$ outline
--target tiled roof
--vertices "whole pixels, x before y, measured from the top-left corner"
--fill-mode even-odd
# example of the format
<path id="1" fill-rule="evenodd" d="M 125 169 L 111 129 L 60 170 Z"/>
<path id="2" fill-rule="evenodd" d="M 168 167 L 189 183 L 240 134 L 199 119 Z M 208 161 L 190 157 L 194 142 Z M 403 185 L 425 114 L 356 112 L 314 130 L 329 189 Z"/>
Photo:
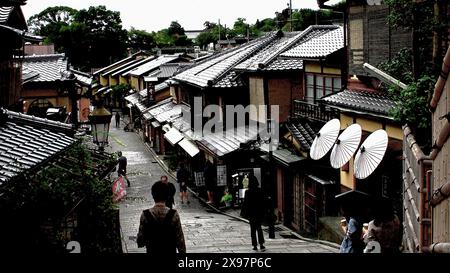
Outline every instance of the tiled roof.
<path id="1" fill-rule="evenodd" d="M 41 42 L 44 38 L 40 36 L 35 35 L 25 30 L 27 29 L 26 25 L 21 28 L 23 29 L 20 29 L 12 27 L 6 25 L 0 24 L 0 29 L 2 29 L 16 33 L 19 37 L 25 41 L 36 42 Z"/>
<path id="2" fill-rule="evenodd" d="M 90 86 L 92 84 L 93 80 L 93 79 L 89 74 L 79 71 L 72 69 L 70 69 L 70 72 L 74 73 L 77 79 L 77 81 L 84 85 Z"/>
<path id="3" fill-rule="evenodd" d="M 155 59 L 155 58 L 151 56 L 152 57 L 147 57 L 143 59 L 135 60 L 133 61 L 120 66 L 102 75 L 109 75 L 109 74 L 113 77 L 115 77 L 120 75 L 124 76 L 137 67 L 138 67 Z"/>
<path id="4" fill-rule="evenodd" d="M 159 84 L 155 85 L 155 92 L 158 92 L 163 90 L 167 88 L 169 88 L 169 82 L 168 80 L 164 82 Z M 147 96 L 147 90 L 146 88 L 140 91 L 139 90 L 139 94 L 141 98 L 146 98 Z"/>
<path id="5" fill-rule="evenodd" d="M 6 122 L 0 124 L 0 158 L 0 185 L 25 171 L 37 166 L 72 145 L 75 141 L 74 137 L 51 128 L 59 128 L 65 130 L 70 130 L 70 125 L 44 119 L 38 118 L 0 109 L 6 116 Z"/>
<path id="6" fill-rule="evenodd" d="M 293 136 L 297 141 L 300 145 L 303 150 L 308 151 L 310 150 L 312 144 L 315 137 L 315 133 L 314 131 L 307 122 L 291 122 L 286 124 L 286 126 Z"/>
<path id="7" fill-rule="evenodd" d="M 0 9 L 0 24 L 3 24 L 7 22 L 10 15 L 14 8 L 14 6 L 1 6 Z"/>
<path id="8" fill-rule="evenodd" d="M 194 63 L 168 63 L 160 66 L 158 71 L 154 71 L 156 72 L 150 74 L 149 76 L 161 78 L 169 78 L 176 74 L 178 72 L 183 68 L 185 68 L 192 65 Z"/>
<path id="9" fill-rule="evenodd" d="M 118 74 L 115 72 L 122 71 L 122 69 L 125 69 L 132 65 L 145 60 L 140 60 L 132 59 L 127 61 L 122 64 L 120 64 L 117 66 L 113 68 L 107 70 L 102 73 L 101 72 L 101 76 L 105 77 L 110 75 L 114 76 L 116 75 L 112 75 L 113 73 Z"/>
<path id="10" fill-rule="evenodd" d="M 124 59 L 118 61 L 110 65 L 98 70 L 93 73 L 93 75 L 102 74 L 100 73 L 105 73 L 110 70 L 114 69 L 115 67 L 119 65 L 123 65 L 128 63 L 134 61 L 134 58 L 130 56 Z"/>
<path id="11" fill-rule="evenodd" d="M 208 86 L 212 86 L 225 75 L 235 66 L 275 39 L 275 33 L 270 33 L 260 38 L 235 48 L 227 50 L 211 57 L 189 69 L 175 76 L 174 79 L 204 88 Z"/>
<path id="12" fill-rule="evenodd" d="M 35 72 L 39 74 L 39 75 L 31 80 L 33 82 L 50 82 L 64 79 L 66 73 L 68 69 L 68 62 L 64 55 L 65 54 L 52 54 L 50 55 L 25 56 L 23 62 L 23 66 L 24 68 Z"/>
<path id="13" fill-rule="evenodd" d="M 222 88 L 239 87 L 245 86 L 245 84 L 241 77 L 239 73 L 235 71 L 230 71 L 232 72 L 229 72 L 222 78 L 216 83 L 215 82 L 214 87 L 218 88 Z"/>
<path id="14" fill-rule="evenodd" d="M 180 56 L 178 54 L 174 55 L 164 55 L 160 56 L 153 60 L 145 63 L 127 73 L 136 76 L 140 76 L 153 70 L 157 68 L 163 64 L 176 60 Z"/>
<path id="15" fill-rule="evenodd" d="M 302 34 L 302 38 L 298 41 L 297 45 L 292 48 L 281 54 L 281 56 L 285 57 L 306 58 L 317 58 L 324 57 L 344 47 L 344 37 L 343 28 L 339 26 L 330 25 L 328 26 L 311 26 L 306 29 Z"/>
<path id="16" fill-rule="evenodd" d="M 136 55 L 137 56 L 141 54 L 149 55 L 142 51 L 140 51 L 128 57 L 118 61 L 110 65 L 100 69 L 93 73 L 93 75 L 96 75 L 101 73 L 105 73 L 105 72 L 113 69 L 117 66 L 120 66 L 130 62 L 136 59 Z"/>
<path id="17" fill-rule="evenodd" d="M 277 149 L 279 150 L 274 150 L 272 154 L 275 159 L 281 162 L 285 165 L 288 166 L 290 165 L 306 159 L 306 158 L 299 156 L 287 149 Z"/>
<path id="18" fill-rule="evenodd" d="M 157 103 L 154 105 L 146 109 L 145 112 L 148 113 L 148 119 L 155 118 L 162 113 L 166 112 L 164 111 L 169 111 L 176 105 L 173 101 L 173 98 L 170 97 Z"/>
<path id="19" fill-rule="evenodd" d="M 291 47 L 294 44 L 302 37 L 302 32 L 295 32 L 282 34 L 281 32 L 277 35 L 285 35 L 274 40 L 267 46 L 260 51 L 252 57 L 244 61 L 234 68 L 240 70 L 255 71 L 262 66 L 266 65 L 284 51 Z"/>
<path id="20" fill-rule="evenodd" d="M 34 78 L 40 75 L 36 72 L 29 69 L 25 67 L 23 67 L 22 72 L 22 82 L 24 83 L 28 82 Z"/>
<path id="21" fill-rule="evenodd" d="M 289 70 L 302 70 L 303 68 L 303 60 L 297 59 L 282 59 L 278 58 L 272 62 L 266 67 L 263 69 L 266 71 L 270 71 Z"/>
<path id="22" fill-rule="evenodd" d="M 377 92 L 358 90 L 344 90 L 344 91 L 336 93 L 332 95 L 322 98 L 323 102 L 329 105 L 336 106 L 337 108 L 356 111 L 376 114 L 380 114 L 388 117 L 390 111 L 396 104 L 386 93 L 382 92 Z"/>
<path id="23" fill-rule="evenodd" d="M 169 83 L 166 81 L 164 82 L 159 84 L 155 86 L 155 92 L 158 92 L 163 90 L 169 87 Z"/>
<path id="24" fill-rule="evenodd" d="M 223 156 L 239 149 L 240 148 L 240 144 L 244 144 L 252 140 L 256 139 L 257 134 L 257 130 L 254 128 L 244 127 L 240 127 L 235 129 L 231 129 L 224 132 L 220 132 L 212 134 L 208 134 L 204 136 L 196 142 L 202 145 L 201 146 L 205 147 L 219 157 Z"/>
<path id="25" fill-rule="evenodd" d="M 139 95 L 136 91 L 136 93 L 134 93 L 125 97 L 125 100 L 129 102 L 134 105 L 136 103 L 139 101 Z"/>
<path id="26" fill-rule="evenodd" d="M 155 109 L 150 110 L 149 112 L 158 122 L 162 123 L 166 122 L 171 121 L 181 116 L 183 110 L 182 105 L 173 103 L 174 102 L 169 103 Z"/>

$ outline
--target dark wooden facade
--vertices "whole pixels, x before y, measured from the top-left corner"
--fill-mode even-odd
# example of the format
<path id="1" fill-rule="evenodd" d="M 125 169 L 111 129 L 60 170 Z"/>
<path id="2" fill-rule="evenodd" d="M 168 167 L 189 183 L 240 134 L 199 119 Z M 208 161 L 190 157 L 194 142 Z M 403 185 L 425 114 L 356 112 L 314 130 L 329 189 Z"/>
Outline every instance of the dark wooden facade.
<path id="1" fill-rule="evenodd" d="M 349 75 L 367 75 L 363 68 L 363 63 L 369 63 L 376 66 L 383 62 L 390 60 L 403 48 L 407 48 L 411 49 L 413 45 L 413 38 L 411 30 L 395 29 L 388 22 L 388 16 L 390 11 L 388 5 L 376 5 L 370 6 L 364 1 L 359 1 L 353 0 L 348 2 L 348 33 Z"/>

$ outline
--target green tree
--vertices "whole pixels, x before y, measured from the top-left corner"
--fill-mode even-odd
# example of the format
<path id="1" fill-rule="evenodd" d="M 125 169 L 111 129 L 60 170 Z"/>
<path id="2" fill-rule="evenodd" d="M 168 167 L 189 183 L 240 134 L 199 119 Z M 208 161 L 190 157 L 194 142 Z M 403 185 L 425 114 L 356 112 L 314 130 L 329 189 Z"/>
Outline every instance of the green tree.
<path id="1" fill-rule="evenodd" d="M 89 42 L 88 52 L 86 52 L 87 59 L 83 60 L 87 67 L 93 68 L 96 67 L 103 67 L 124 56 L 126 52 L 127 38 L 127 31 L 123 29 L 120 16 L 120 12 L 107 10 L 104 5 L 81 10 L 75 15 L 75 22 L 82 24 L 84 24 L 89 31 L 86 36 Z"/>
<path id="2" fill-rule="evenodd" d="M 74 16 L 78 11 L 69 7 L 63 6 L 56 6 L 47 8 L 38 14 L 31 16 L 28 21 L 28 26 L 31 31 L 36 34 L 46 37 L 43 43 L 49 44 L 54 43 L 56 52 L 64 52 L 65 45 L 64 42 L 64 38 L 62 34 L 62 29 L 70 25 L 74 21 Z"/>
<path id="3" fill-rule="evenodd" d="M 183 27 L 176 21 L 172 21 L 168 29 L 168 35 L 173 36 L 180 36 L 185 35 L 185 31 Z"/>
<path id="4" fill-rule="evenodd" d="M 236 36 L 246 36 L 247 34 L 247 30 L 249 27 L 250 26 L 246 23 L 246 19 L 244 18 L 238 18 L 234 23 L 232 31 L 233 31 L 235 37 Z"/>
<path id="5" fill-rule="evenodd" d="M 143 50 L 149 50 L 155 47 L 156 43 L 153 34 L 148 32 L 144 30 L 138 30 L 132 27 L 128 32 L 128 39 L 129 47 L 133 49 L 134 51 Z"/>
<path id="6" fill-rule="evenodd" d="M 411 50 L 407 49 L 403 50 L 393 59 L 380 65 L 386 72 L 408 84 L 406 90 L 396 90 L 392 86 L 390 89 L 392 94 L 397 101 L 397 105 L 392 114 L 395 119 L 402 123 L 408 123 L 414 132 L 418 142 L 426 149 L 430 147 L 431 143 L 431 116 L 428 110 L 428 100 L 433 90 L 442 62 L 442 54 L 441 39 L 446 32 L 448 27 L 450 27 L 450 23 L 446 16 L 443 16 L 442 1 L 418 1 L 396 0 L 385 0 L 385 2 L 390 8 L 390 13 L 386 21 L 393 27 L 397 28 L 410 29 L 413 34 L 413 45 Z"/>
<path id="7" fill-rule="evenodd" d="M 203 48 L 209 44 L 212 43 L 216 43 L 217 41 L 217 36 L 214 35 L 212 31 L 203 31 L 198 35 L 196 39 L 196 43 L 201 47 Z"/>
<path id="8" fill-rule="evenodd" d="M 50 7 L 38 14 L 31 17 L 29 21 L 31 27 L 36 34 L 46 36 L 46 43 L 54 43 L 56 51 L 66 53 L 72 65 L 82 70 L 88 70 L 91 68 L 102 67 L 124 56 L 126 52 L 127 38 L 127 31 L 122 28 L 122 24 L 119 12 L 107 10 L 105 6 L 98 6 L 78 11 L 67 7 Z"/>
<path id="9" fill-rule="evenodd" d="M 157 46 L 160 47 L 173 46 L 175 43 L 175 38 L 170 35 L 169 36 L 168 29 L 162 29 L 155 33 L 154 32 L 154 36 Z"/>

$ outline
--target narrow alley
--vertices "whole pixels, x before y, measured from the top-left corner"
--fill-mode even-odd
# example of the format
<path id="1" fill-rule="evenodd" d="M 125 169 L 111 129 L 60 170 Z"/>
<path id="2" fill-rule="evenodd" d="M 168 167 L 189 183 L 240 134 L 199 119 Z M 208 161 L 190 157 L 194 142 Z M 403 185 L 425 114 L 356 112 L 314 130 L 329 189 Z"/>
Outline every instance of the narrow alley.
<path id="1" fill-rule="evenodd" d="M 120 204 L 120 216 L 123 252 L 128 253 L 144 253 L 146 248 L 137 248 L 136 235 L 138 231 L 140 214 L 145 209 L 152 206 L 151 187 L 154 182 L 158 181 L 161 175 L 168 175 L 163 167 L 159 164 L 154 155 L 135 132 L 126 132 L 122 128 L 115 128 L 112 123 L 110 134 L 110 144 L 113 152 L 120 151 L 128 158 L 127 173 L 132 186 L 127 189 L 127 196 Z M 175 202 L 175 208 L 179 211 L 186 241 L 187 252 L 192 253 L 253 253 L 250 239 L 249 224 L 234 217 L 216 212 L 202 203 L 190 193 L 190 204 L 181 204 L 177 191 Z M 282 238 L 277 231 L 275 239 L 269 239 L 266 228 L 264 234 L 268 253 L 338 253 L 338 248 L 318 243 L 310 242 L 292 238 Z M 178 186 L 174 178 L 169 175 L 169 181 L 175 183 L 178 191 Z"/>

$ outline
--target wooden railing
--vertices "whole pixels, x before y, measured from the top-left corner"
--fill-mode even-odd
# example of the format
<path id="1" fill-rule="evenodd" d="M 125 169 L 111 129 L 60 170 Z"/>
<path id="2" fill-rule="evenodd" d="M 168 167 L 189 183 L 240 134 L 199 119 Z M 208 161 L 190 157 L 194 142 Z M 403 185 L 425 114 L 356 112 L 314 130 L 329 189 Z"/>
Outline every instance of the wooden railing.
<path id="1" fill-rule="evenodd" d="M 298 100 L 293 100 L 293 117 L 298 118 L 306 118 L 315 121 L 326 122 L 334 118 L 339 118 L 339 110 L 335 109 L 322 105 L 318 105 Z"/>

